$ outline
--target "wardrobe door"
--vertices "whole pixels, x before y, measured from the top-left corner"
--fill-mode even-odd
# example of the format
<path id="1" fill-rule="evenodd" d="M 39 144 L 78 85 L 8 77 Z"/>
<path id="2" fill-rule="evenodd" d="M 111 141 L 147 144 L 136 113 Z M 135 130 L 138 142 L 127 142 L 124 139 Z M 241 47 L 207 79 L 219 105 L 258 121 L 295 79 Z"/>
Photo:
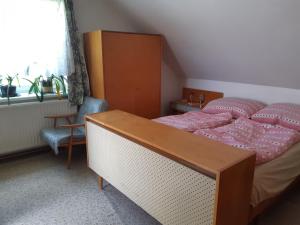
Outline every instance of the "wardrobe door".
<path id="1" fill-rule="evenodd" d="M 104 93 L 103 69 L 102 56 L 102 32 L 100 31 L 95 31 L 93 32 L 85 33 L 84 36 L 84 41 L 85 55 L 88 73 L 89 75 L 90 83 L 91 95 L 96 98 L 102 99 L 105 98 Z"/>
<path id="2" fill-rule="evenodd" d="M 162 50 L 161 41 L 161 36 L 157 35 L 148 35 L 127 33 L 111 32 L 102 31 L 103 64 L 105 89 L 105 96 L 109 103 L 111 109 L 119 109 L 141 116 L 148 118 L 154 118 L 160 116 L 161 82 L 161 54 Z"/>

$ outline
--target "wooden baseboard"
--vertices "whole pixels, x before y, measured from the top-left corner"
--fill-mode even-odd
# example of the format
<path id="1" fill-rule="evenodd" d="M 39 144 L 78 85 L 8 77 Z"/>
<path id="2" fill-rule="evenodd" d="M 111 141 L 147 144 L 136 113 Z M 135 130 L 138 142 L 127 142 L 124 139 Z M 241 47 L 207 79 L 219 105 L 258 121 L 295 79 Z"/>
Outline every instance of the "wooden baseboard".
<path id="1" fill-rule="evenodd" d="M 25 150 L 11 153 L 7 154 L 0 155 L 0 163 L 8 161 L 13 160 L 30 156 L 47 152 L 51 151 L 50 147 L 46 146 L 42 146 L 44 147 L 40 147 L 32 149 Z"/>

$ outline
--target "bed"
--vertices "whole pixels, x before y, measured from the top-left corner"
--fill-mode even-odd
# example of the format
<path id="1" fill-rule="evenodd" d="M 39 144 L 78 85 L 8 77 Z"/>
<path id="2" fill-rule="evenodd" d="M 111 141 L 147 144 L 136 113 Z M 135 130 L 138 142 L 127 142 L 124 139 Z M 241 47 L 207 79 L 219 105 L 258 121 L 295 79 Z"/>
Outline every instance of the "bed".
<path id="1" fill-rule="evenodd" d="M 121 111 L 117 110 L 105 113 L 87 116 L 86 121 L 88 149 L 88 164 L 99 176 L 100 184 L 103 178 L 113 185 L 160 222 L 164 224 L 191 224 L 240 225 L 247 224 L 258 214 L 278 195 L 295 181 L 300 172 L 300 160 L 294 160 L 300 157 L 300 143 L 293 145 L 288 152 L 267 163 L 255 166 L 255 154 L 250 151 L 241 151 L 231 146 L 189 133 L 195 131 L 180 127 L 175 128 L 144 119 Z M 275 176 L 279 179 L 269 179 Z M 230 122 L 221 120 L 225 124 Z"/>
<path id="2" fill-rule="evenodd" d="M 250 204 L 255 207 L 262 202 L 279 194 L 295 181 L 300 173 L 300 135 L 298 131 L 280 126 L 261 123 L 244 118 L 239 118 L 229 124 L 215 128 L 209 129 L 199 129 L 193 132 L 194 134 L 204 136 L 216 141 L 218 141 L 249 151 L 256 153 L 256 163 L 251 200 Z"/>
<path id="3" fill-rule="evenodd" d="M 179 115 L 166 116 L 152 120 L 154 121 L 199 135 L 234 146 L 250 150 L 256 153 L 256 163 L 251 200 L 250 204 L 255 207 L 266 200 L 274 197 L 286 189 L 289 185 L 295 181 L 300 173 L 300 136 L 298 131 L 279 126 L 256 122 L 246 118 L 240 118 L 235 120 L 229 115 L 225 113 L 217 114 L 208 114 L 201 112 L 192 112 Z M 278 139 L 284 137 L 281 143 L 283 148 L 278 147 Z M 246 138 L 250 145 L 245 144 Z M 235 141 L 241 138 L 241 142 Z M 261 149 L 256 152 L 254 151 L 259 148 Z M 274 154 L 267 154 L 272 151 Z M 261 147 L 262 144 L 266 146 Z"/>

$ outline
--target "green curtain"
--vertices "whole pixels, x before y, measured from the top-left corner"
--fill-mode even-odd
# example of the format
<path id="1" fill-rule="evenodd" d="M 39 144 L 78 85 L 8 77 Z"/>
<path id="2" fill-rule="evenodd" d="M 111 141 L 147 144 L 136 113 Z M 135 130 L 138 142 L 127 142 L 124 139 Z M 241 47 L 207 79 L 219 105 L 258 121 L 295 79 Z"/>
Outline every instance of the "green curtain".
<path id="1" fill-rule="evenodd" d="M 66 17 L 67 21 L 71 47 L 73 55 L 74 63 L 74 67 L 75 71 L 68 76 L 68 92 L 69 100 L 72 104 L 79 105 L 83 103 L 84 96 L 90 96 L 89 80 L 84 57 L 80 47 L 80 42 L 77 25 L 76 24 L 73 6 L 73 0 L 64 0 L 65 7 L 66 11 Z"/>

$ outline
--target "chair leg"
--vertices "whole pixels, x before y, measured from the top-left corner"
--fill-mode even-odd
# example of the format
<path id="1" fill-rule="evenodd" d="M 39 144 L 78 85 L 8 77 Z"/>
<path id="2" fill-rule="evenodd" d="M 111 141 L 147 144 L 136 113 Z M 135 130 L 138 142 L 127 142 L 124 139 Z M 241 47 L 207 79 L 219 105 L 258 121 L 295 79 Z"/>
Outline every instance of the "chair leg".
<path id="1" fill-rule="evenodd" d="M 67 167 L 69 170 L 71 165 L 72 151 L 72 144 L 69 144 L 68 149 L 68 156 L 67 163 Z"/>
<path id="2" fill-rule="evenodd" d="M 102 191 L 103 189 L 103 178 L 100 176 L 98 176 L 98 182 L 99 190 Z"/>

